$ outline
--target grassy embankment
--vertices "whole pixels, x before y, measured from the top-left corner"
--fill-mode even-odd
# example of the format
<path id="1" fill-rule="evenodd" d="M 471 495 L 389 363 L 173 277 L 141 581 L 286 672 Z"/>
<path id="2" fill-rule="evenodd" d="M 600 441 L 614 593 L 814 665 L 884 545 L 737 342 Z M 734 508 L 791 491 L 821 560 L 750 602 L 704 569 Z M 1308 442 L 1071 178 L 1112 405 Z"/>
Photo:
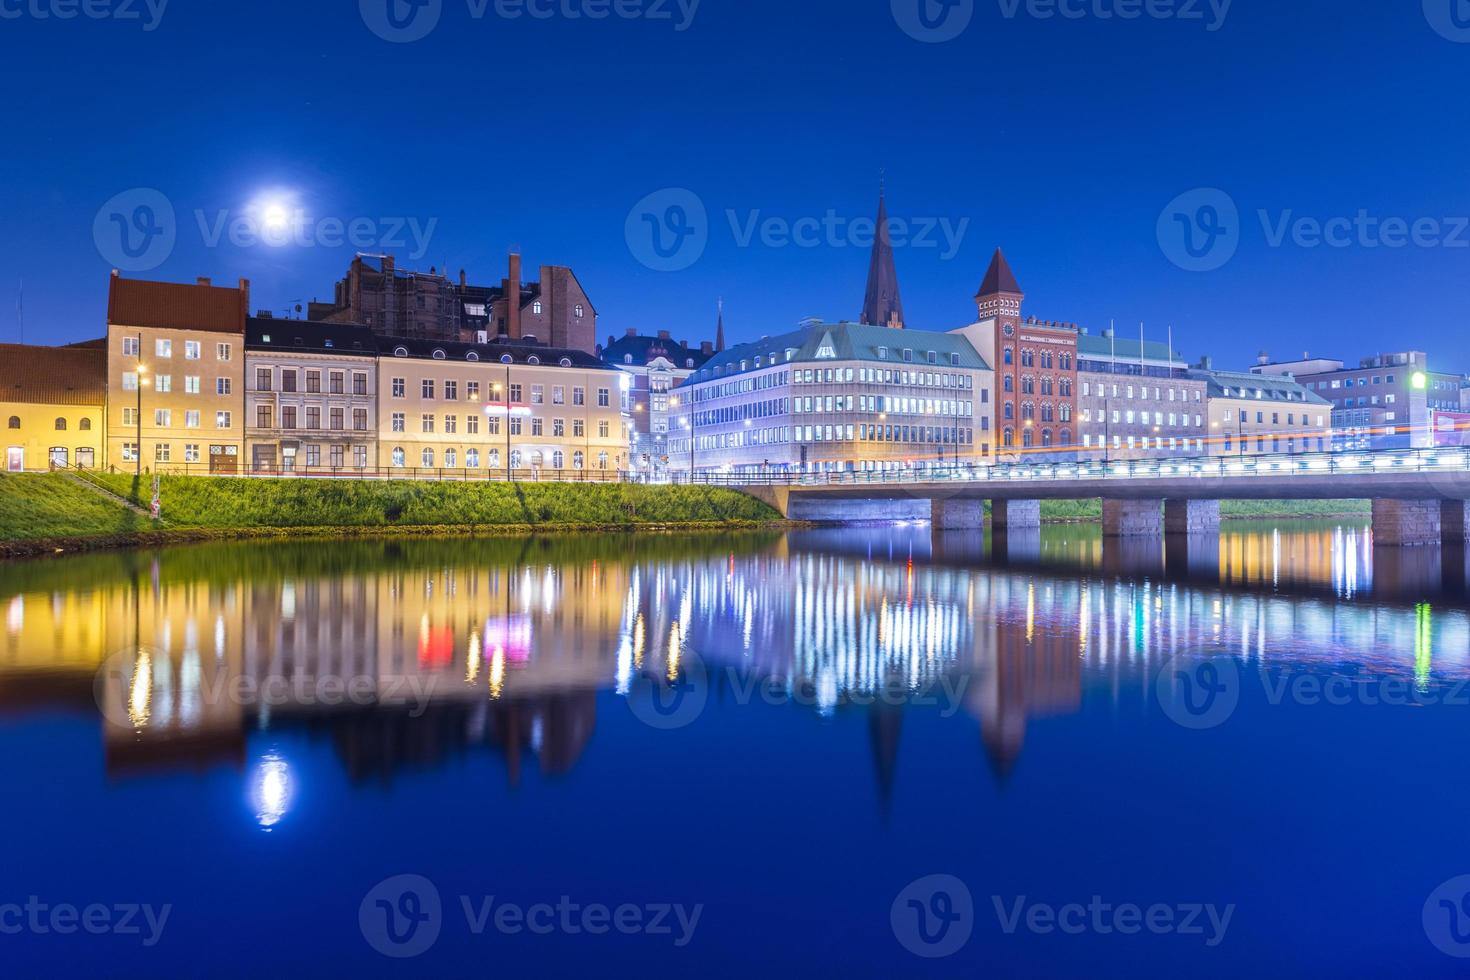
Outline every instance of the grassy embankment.
<path id="1" fill-rule="evenodd" d="M 154 522 L 61 475 L 0 476 L 0 547 L 13 555 L 47 550 L 210 538 L 341 532 L 355 533 L 518 530 L 741 527 L 779 520 L 779 514 L 752 498 L 723 488 L 590 484 L 276 480 L 164 477 L 161 486 L 163 522 Z M 96 484 L 145 508 L 151 498 L 151 480 L 136 481 L 132 475 L 93 475 Z"/>

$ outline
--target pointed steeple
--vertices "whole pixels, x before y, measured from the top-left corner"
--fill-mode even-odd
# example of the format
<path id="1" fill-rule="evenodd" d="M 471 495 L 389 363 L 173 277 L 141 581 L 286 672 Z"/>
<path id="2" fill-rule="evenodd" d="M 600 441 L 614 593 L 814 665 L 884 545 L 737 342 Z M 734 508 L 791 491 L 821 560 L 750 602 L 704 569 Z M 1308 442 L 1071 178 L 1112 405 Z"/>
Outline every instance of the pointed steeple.
<path id="1" fill-rule="evenodd" d="M 997 247 L 989 268 L 976 298 L 1006 293 L 1024 295 L 1001 249 Z"/>
<path id="2" fill-rule="evenodd" d="M 887 215 L 885 189 L 880 175 L 880 196 L 876 222 L 875 238 L 871 255 L 864 305 L 860 320 L 865 324 L 904 329 L 904 319 Z"/>
<path id="3" fill-rule="evenodd" d="M 722 352 L 726 349 L 725 333 L 723 321 L 723 297 L 718 299 L 718 314 L 717 329 L 715 341 L 715 348 L 716 352 Z"/>

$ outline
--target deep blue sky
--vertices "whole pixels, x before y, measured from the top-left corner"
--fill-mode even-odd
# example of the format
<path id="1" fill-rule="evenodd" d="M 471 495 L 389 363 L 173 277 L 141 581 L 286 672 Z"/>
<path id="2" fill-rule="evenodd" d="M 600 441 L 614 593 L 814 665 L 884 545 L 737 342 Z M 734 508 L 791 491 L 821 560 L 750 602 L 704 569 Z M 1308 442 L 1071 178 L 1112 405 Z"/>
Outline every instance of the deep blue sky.
<path id="1" fill-rule="evenodd" d="M 789 329 L 801 316 L 856 317 L 868 262 L 864 247 L 740 246 L 726 216 L 869 218 L 885 167 L 892 215 L 969 222 L 956 256 L 937 248 L 899 248 L 898 268 L 910 326 L 948 329 L 966 322 L 992 249 L 1004 245 L 1036 315 L 1103 327 L 1110 317 L 1161 338 L 1169 322 L 1186 355 L 1215 354 L 1217 366 L 1245 366 L 1262 346 L 1283 357 L 1305 351 L 1355 358 L 1379 349 L 1428 348 L 1446 370 L 1470 370 L 1465 337 L 1470 233 L 1447 221 L 1462 248 L 1271 247 L 1256 213 L 1439 220 L 1470 215 L 1466 99 L 1470 47 L 1437 34 L 1416 0 L 1394 3 L 1236 0 L 1218 32 L 1198 21 L 1006 18 L 1000 0 L 975 0 L 974 22 L 954 41 L 921 44 L 899 29 L 888 1 L 703 0 L 688 31 L 667 21 L 470 18 L 465 0 L 447 0 L 437 30 L 418 43 L 389 44 L 368 30 L 355 2 L 171 0 L 156 31 L 119 20 L 0 19 L 0 79 L 7 93 L 0 160 L 0 339 L 16 339 L 15 294 L 24 277 L 27 340 L 64 342 L 101 334 L 110 261 L 98 253 L 92 225 L 105 201 L 136 186 L 161 190 L 178 212 L 178 242 L 154 278 L 252 278 L 257 308 L 328 297 L 353 248 L 205 246 L 194 212 L 239 214 L 267 188 L 289 188 L 314 216 L 438 219 L 427 255 L 400 265 L 468 267 L 472 280 L 499 281 L 508 245 L 519 245 L 529 266 L 550 262 L 574 266 L 599 309 L 601 335 L 663 328 L 695 340 L 712 336 L 716 296 L 725 296 L 731 341 Z M 1239 254 L 1216 272 L 1185 272 L 1165 257 L 1155 226 L 1170 199 L 1201 186 L 1225 189 L 1242 213 Z M 710 213 L 708 250 L 686 270 L 656 273 L 637 261 L 624 235 L 634 202 L 668 186 L 692 189 Z"/>

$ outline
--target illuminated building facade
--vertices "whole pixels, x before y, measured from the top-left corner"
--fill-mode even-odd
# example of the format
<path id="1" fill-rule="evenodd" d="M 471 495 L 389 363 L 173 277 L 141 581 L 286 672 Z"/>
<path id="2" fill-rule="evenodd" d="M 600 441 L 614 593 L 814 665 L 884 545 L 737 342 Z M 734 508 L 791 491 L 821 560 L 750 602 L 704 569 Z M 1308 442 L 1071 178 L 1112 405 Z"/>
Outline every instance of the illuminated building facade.
<path id="1" fill-rule="evenodd" d="M 11 473 L 73 467 L 92 468 L 102 464 L 106 446 L 106 351 L 103 341 L 60 347 L 0 344 L 0 440 L 0 468 Z"/>
<path id="2" fill-rule="evenodd" d="M 1097 337 L 1084 332 L 1078 335 L 1078 413 L 1082 460 L 1122 460 L 1185 456 L 1205 456 L 1209 430 L 1206 399 L 1209 386 L 1203 378 L 1193 376 L 1186 362 L 1164 344 L 1119 338 L 1110 330 Z"/>
<path id="3" fill-rule="evenodd" d="M 1330 403 L 1290 378 L 1231 372 L 1201 371 L 1195 375 L 1208 385 L 1207 400 L 1210 435 L 1207 440 L 1211 456 L 1231 456 L 1285 453 L 1326 452 L 1334 446 Z"/>
<path id="4" fill-rule="evenodd" d="M 626 466 L 628 445 L 621 414 L 621 386 L 625 375 L 590 354 L 523 343 L 485 344 L 442 343 L 379 337 L 377 367 L 379 459 L 388 470 L 442 472 L 462 471 L 467 475 L 492 476 L 507 471 L 524 478 L 582 473 L 614 474 Z"/>
<path id="5" fill-rule="evenodd" d="M 736 346 L 710 359 L 678 393 L 681 425 L 670 438 L 670 468 L 675 471 L 720 472 L 744 474 L 916 470 L 977 464 L 990 458 L 991 369 L 966 338 L 951 334 L 844 323 L 811 323 L 791 333 Z"/>

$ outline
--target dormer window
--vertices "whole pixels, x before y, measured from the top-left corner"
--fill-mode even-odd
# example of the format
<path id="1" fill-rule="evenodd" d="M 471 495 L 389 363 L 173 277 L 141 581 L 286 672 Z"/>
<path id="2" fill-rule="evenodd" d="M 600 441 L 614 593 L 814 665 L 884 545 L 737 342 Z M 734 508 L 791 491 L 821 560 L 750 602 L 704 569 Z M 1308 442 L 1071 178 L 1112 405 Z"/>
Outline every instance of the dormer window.
<path id="1" fill-rule="evenodd" d="M 886 360 L 888 356 L 888 348 L 885 346 L 880 346 L 877 350 L 878 359 L 882 360 Z"/>

